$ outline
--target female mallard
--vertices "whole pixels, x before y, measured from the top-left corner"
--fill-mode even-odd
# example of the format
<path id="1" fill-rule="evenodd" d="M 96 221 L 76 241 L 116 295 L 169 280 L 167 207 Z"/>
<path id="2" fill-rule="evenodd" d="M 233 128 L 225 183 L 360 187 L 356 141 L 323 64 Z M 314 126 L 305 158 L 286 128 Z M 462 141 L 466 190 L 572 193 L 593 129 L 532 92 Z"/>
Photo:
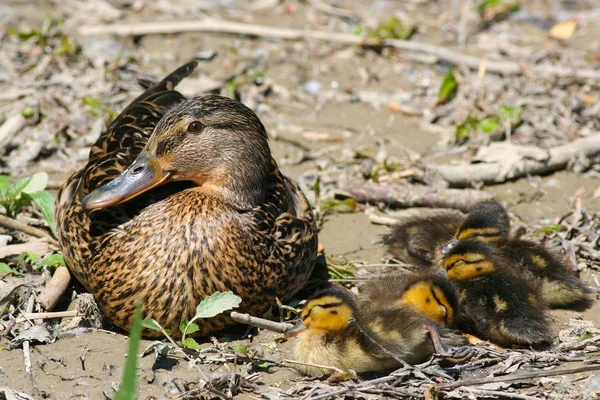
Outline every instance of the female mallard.
<path id="1" fill-rule="evenodd" d="M 204 96 L 187 100 L 173 88 L 196 68 L 196 62 L 191 62 L 178 69 L 159 83 L 150 87 L 118 116 L 92 147 L 87 165 L 68 179 L 59 194 L 56 215 L 60 245 L 70 269 L 81 283 L 94 295 L 105 314 L 119 327 L 129 330 L 137 302 L 141 301 L 145 316 L 154 319 L 178 336 L 180 322 L 193 316 L 198 303 L 216 291 L 232 291 L 243 299 L 242 308 L 248 312 L 259 314 L 268 310 L 275 298 L 288 299 L 302 288 L 312 271 L 317 252 L 317 235 L 310 206 L 298 186 L 282 175 L 271 155 L 265 128 L 254 113 L 239 102 L 221 96 Z M 198 334 L 206 335 L 231 325 L 233 321 L 224 315 L 202 321 Z"/>

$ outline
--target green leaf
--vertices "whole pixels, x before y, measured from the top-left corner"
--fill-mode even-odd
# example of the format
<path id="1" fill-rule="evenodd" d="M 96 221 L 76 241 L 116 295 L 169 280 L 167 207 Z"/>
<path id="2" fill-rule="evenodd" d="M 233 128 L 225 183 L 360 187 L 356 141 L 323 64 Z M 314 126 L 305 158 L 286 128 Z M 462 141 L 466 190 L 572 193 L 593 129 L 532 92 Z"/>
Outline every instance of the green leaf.
<path id="1" fill-rule="evenodd" d="M 54 216 L 55 198 L 48 192 L 42 190 L 27 194 L 40 210 L 43 216 L 47 222 L 54 236 L 57 237 L 56 230 L 56 226 Z"/>
<path id="2" fill-rule="evenodd" d="M 458 85 L 453 72 L 453 68 L 450 68 L 444 77 L 438 93 L 438 99 L 439 103 L 443 103 L 448 101 L 455 93 Z"/>
<path id="3" fill-rule="evenodd" d="M 512 126 L 519 125 L 522 120 L 522 114 L 524 110 L 524 106 L 508 107 L 510 106 L 501 105 L 499 108 L 499 114 L 504 120 L 508 120 Z"/>
<path id="4" fill-rule="evenodd" d="M 21 111 L 21 115 L 25 118 L 32 118 L 35 114 L 35 110 L 33 107 L 29 106 L 27 106 Z"/>
<path id="5" fill-rule="evenodd" d="M 58 265 L 62 266 L 66 266 L 66 264 L 64 258 L 61 254 L 56 253 L 46 257 L 42 260 L 42 265 L 51 266 Z"/>
<path id="6" fill-rule="evenodd" d="M 21 191 L 23 193 L 31 194 L 31 193 L 44 190 L 46 187 L 48 180 L 48 174 L 44 172 L 40 172 L 33 175 L 28 183 Z"/>
<path id="7" fill-rule="evenodd" d="M 558 224 L 551 224 L 549 225 L 541 228 L 533 232 L 533 234 L 537 236 L 541 233 L 550 233 L 559 232 L 563 230 L 564 228 L 562 225 Z"/>
<path id="8" fill-rule="evenodd" d="M 487 134 L 489 134 L 497 130 L 500 125 L 500 120 L 496 117 L 490 117 L 482 119 L 478 122 L 477 127 L 478 129 Z"/>
<path id="9" fill-rule="evenodd" d="M 256 367 L 263 370 L 267 370 L 268 369 L 270 365 L 269 362 L 261 360 L 252 360 L 252 364 Z"/>
<path id="10" fill-rule="evenodd" d="M 246 355 L 247 353 L 247 348 L 245 345 L 241 344 L 234 344 L 236 345 L 232 345 L 231 347 L 233 351 L 243 355 Z"/>
<path id="11" fill-rule="evenodd" d="M 369 33 L 370 37 L 381 39 L 394 39 L 407 40 L 413 35 L 416 30 L 415 26 L 411 25 L 406 25 L 402 24 L 398 18 L 394 17 L 386 22 L 380 25 Z"/>
<path id="12" fill-rule="evenodd" d="M 141 321 L 141 326 L 145 328 L 161 332 L 161 330 L 159 326 L 154 319 L 150 318 L 145 318 L 145 319 Z"/>
<path id="13" fill-rule="evenodd" d="M 20 272 L 15 269 L 8 266 L 8 264 L 4 263 L 0 263 L 0 275 L 12 274 L 17 276 L 22 275 Z"/>
<path id="14" fill-rule="evenodd" d="M 181 343 L 183 348 L 188 348 L 196 350 L 199 350 L 200 348 L 199 344 L 192 338 L 187 338 Z"/>
<path id="15" fill-rule="evenodd" d="M 193 323 L 191 323 L 187 326 L 187 330 L 185 331 L 186 335 L 189 335 L 199 331 L 200 329 L 197 324 Z"/>
<path id="16" fill-rule="evenodd" d="M 321 206 L 321 211 L 329 213 L 351 213 L 355 211 L 357 203 L 353 198 L 348 198 L 343 200 L 329 199 L 322 201 Z"/>
<path id="17" fill-rule="evenodd" d="M 0 200 L 5 200 L 6 198 L 7 192 L 10 185 L 10 181 L 7 177 L 3 176 L 0 176 Z"/>
<path id="18" fill-rule="evenodd" d="M 209 296 L 200 302 L 196 309 L 196 314 L 192 320 L 192 321 L 198 318 L 210 318 L 230 309 L 238 307 L 241 303 L 242 299 L 229 291 L 227 292 L 217 292 Z"/>
<path id="19" fill-rule="evenodd" d="M 16 200 L 20 195 L 22 191 L 29 183 L 32 179 L 32 177 L 24 177 L 14 183 L 8 188 L 6 196 L 7 200 L 12 201 Z"/>
<path id="20" fill-rule="evenodd" d="M 142 323 L 142 312 L 141 305 L 138 303 L 133 324 L 129 336 L 129 348 L 122 381 L 120 385 L 119 389 L 115 395 L 114 400 L 136 400 L 137 368 L 137 354 L 141 337 Z"/>

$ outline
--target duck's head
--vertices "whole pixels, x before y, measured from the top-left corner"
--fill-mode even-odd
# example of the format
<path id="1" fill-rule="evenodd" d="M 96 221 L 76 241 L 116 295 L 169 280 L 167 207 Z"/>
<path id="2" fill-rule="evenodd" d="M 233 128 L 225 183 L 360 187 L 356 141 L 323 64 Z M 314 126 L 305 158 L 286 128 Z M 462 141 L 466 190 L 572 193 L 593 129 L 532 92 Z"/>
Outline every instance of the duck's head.
<path id="1" fill-rule="evenodd" d="M 331 287 L 316 294 L 312 299 L 308 300 L 299 316 L 298 323 L 292 328 L 285 333 L 286 337 L 294 336 L 305 330 L 312 330 L 324 332 L 328 334 L 333 334 L 341 332 L 350 326 L 349 320 L 355 316 L 356 304 L 353 294 L 347 290 L 341 287 Z"/>
<path id="2" fill-rule="evenodd" d="M 458 304 L 456 293 L 454 288 L 445 276 L 425 278 L 415 280 L 408 285 L 400 300 L 401 304 L 408 304 L 426 317 L 435 322 L 442 325 L 447 325 L 453 322 Z"/>
<path id="3" fill-rule="evenodd" d="M 82 207 L 89 211 L 123 203 L 151 189 L 171 181 L 192 181 L 201 188 L 214 194 L 239 209 L 250 210 L 264 199 L 265 187 L 271 168 L 271 155 L 265 129 L 255 113 L 241 103 L 226 97 L 211 95 L 186 100 L 175 106 L 166 113 L 156 126 L 144 149 L 135 160 L 119 177 L 95 190 L 82 200 Z"/>
<path id="4" fill-rule="evenodd" d="M 449 243 L 440 249 L 441 254 L 446 254 L 461 240 L 470 239 L 474 239 L 486 242 L 492 242 L 507 239 L 509 235 L 510 223 L 506 210 L 498 203 L 491 201 L 485 201 L 477 204 L 462 223 L 455 234 L 455 238 Z"/>
<path id="5" fill-rule="evenodd" d="M 449 252 L 444 258 L 443 265 L 449 278 L 454 281 L 468 281 L 492 272 L 497 270 L 498 265 L 495 261 L 497 256 L 493 248 L 488 244 L 482 241 L 474 239 L 462 240 L 453 248 Z"/>

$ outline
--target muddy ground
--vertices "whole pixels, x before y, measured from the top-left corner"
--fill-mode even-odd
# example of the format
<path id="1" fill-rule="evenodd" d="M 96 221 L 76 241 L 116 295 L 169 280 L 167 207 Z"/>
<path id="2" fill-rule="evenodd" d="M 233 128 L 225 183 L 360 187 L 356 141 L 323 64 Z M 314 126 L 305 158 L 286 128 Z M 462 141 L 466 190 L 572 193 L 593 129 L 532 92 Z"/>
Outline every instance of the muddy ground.
<path id="1" fill-rule="evenodd" d="M 235 87 L 240 98 L 255 109 L 271 135 L 271 148 L 284 173 L 299 180 L 313 202 L 318 201 L 311 186 L 318 175 L 323 183 L 322 199 L 333 197 L 341 173 L 356 179 L 356 172 L 342 166 L 347 160 L 361 166 L 357 153 L 371 154 L 378 166 L 384 142 L 385 155 L 406 162 L 415 158 L 441 164 L 472 157 L 472 149 L 489 141 L 477 135 L 461 146 L 453 143 L 454 127 L 453 116 L 435 130 L 425 116 L 394 112 L 391 102 L 429 110 L 448 65 L 430 60 L 420 61 L 393 49 L 368 49 L 319 41 L 284 41 L 215 33 L 182 33 L 128 37 L 79 35 L 77 27 L 88 24 L 186 20 L 206 16 L 263 25 L 350 32 L 358 26 L 370 29 L 394 16 L 418 28 L 411 40 L 446 46 L 469 54 L 499 56 L 498 47 L 505 47 L 501 56 L 521 62 L 534 53 L 546 55 L 550 61 L 567 62 L 566 53 L 595 68 L 600 58 L 600 13 L 594 1 L 523 1 L 519 11 L 482 29 L 476 11 L 467 12 L 467 44 L 459 48 L 456 38 L 461 16 L 460 0 L 363 1 L 326 2 L 342 7 L 351 17 L 340 16 L 322 9 L 323 1 L 176 1 L 172 2 L 110 1 L 19 2 L 9 0 L 0 5 L 0 24 L 24 30 L 41 27 L 46 11 L 65 22 L 62 30 L 77 42 L 84 61 L 66 58 L 38 73 L 13 60 L 0 60 L 0 112 L 6 115 L 31 103 L 35 92 L 11 96 L 15 89 L 36 88 L 29 80 L 48 81 L 55 75 L 74 73 L 70 79 L 56 80 L 56 96 L 76 90 L 60 114 L 66 119 L 80 117 L 79 128 L 72 124 L 58 132 L 52 132 L 37 155 L 21 163 L 11 163 L 10 156 L 20 155 L 17 137 L 3 155 L 3 172 L 12 178 L 47 170 L 55 187 L 86 161 L 87 149 L 95 139 L 92 126 L 103 125 L 109 117 L 94 115 L 79 100 L 89 94 L 118 111 L 141 90 L 134 78 L 142 76 L 157 78 L 196 56 L 216 51 L 214 59 L 200 63 L 199 71 L 179 87 L 185 95 L 194 95 L 212 83 L 223 94 Z M 96 332 L 33 347 L 31 354 L 35 383 L 44 397 L 60 399 L 81 398 L 98 399 L 113 395 L 116 383 L 121 379 L 128 339 L 123 333 Z M 556 222 L 573 209 L 573 199 L 580 187 L 585 190 L 580 198 L 583 211 L 600 211 L 600 179 L 593 165 L 519 179 L 482 188 L 495 194 L 522 224 L 533 229 Z M 272 364 L 267 370 L 245 363 L 228 362 L 216 349 L 228 350 L 233 343 L 243 343 L 263 358 L 277 362 L 291 358 L 291 342 L 275 343 L 276 334 L 263 332 L 251 339 L 241 339 L 244 330 L 203 345 L 212 349 L 202 370 L 241 374 L 252 382 L 238 398 L 285 397 L 284 391 L 298 385 L 302 377 L 289 366 Z M 352 213 L 327 213 L 318 238 L 332 260 L 344 257 L 353 262 L 378 264 L 387 259 L 385 249 L 376 240 L 389 228 L 371 223 L 359 208 Z M 198 380 L 198 372 L 177 354 L 157 363 L 154 353 L 140 359 L 139 398 L 178 398 Z M 541 95 L 550 100 L 535 109 L 537 113 L 570 107 L 577 96 L 588 96 L 590 110 L 600 99 L 598 81 L 581 82 L 530 77 L 503 77 L 487 74 L 491 86 L 501 79 L 507 93 L 529 80 L 548 90 Z M 595 122 L 568 123 L 570 114 L 565 112 L 563 123 L 547 122 L 555 128 L 544 131 L 536 124 L 513 132 L 513 141 L 547 148 L 577 139 L 585 129 L 598 132 Z M 34 395 L 34 389 L 24 370 L 22 349 L 0 351 L 0 385 Z M 573 325 L 572 320 L 590 321 L 589 328 L 600 328 L 600 300 L 585 312 L 551 311 L 555 332 Z M 546 37 L 551 25 L 578 15 L 579 25 L 572 38 L 562 43 Z M 531 396 L 560 397 L 582 375 L 558 380 Z M 21 46 L 26 57 L 32 49 L 28 43 L 15 44 L 16 39 L 5 32 L 2 47 L 7 56 L 15 56 L 11 49 Z M 598 263 L 588 262 L 581 275 L 589 285 L 599 285 Z M 462 82 L 476 80 L 477 71 L 457 70 Z M 269 84 L 266 90 L 251 82 L 260 77 Z M 517 103 L 520 97 L 510 93 L 503 99 Z M 363 99 L 355 102 L 347 93 L 359 93 Z M 114 72 L 97 73 L 103 67 Z M 96 78 L 80 81 L 87 74 Z"/>

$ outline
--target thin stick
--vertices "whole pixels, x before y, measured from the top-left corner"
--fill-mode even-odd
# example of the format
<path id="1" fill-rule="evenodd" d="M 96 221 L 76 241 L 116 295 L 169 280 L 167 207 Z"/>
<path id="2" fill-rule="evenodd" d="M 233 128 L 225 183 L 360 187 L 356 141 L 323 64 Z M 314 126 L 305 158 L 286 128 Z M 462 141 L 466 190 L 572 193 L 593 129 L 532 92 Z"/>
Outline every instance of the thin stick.
<path id="1" fill-rule="evenodd" d="M 293 360 L 285 359 L 281 362 L 287 363 L 307 366 L 314 367 L 331 370 L 340 373 L 346 373 L 346 371 L 344 371 L 336 367 L 317 364 L 307 363 Z"/>
<path id="2" fill-rule="evenodd" d="M 385 377 L 374 379 L 369 381 L 365 381 L 360 384 L 347 386 L 343 388 L 338 390 L 325 393 L 312 397 L 308 400 L 320 400 L 329 398 L 341 395 L 354 390 L 377 384 L 384 383 L 398 379 L 398 376 L 390 375 Z"/>
<path id="3" fill-rule="evenodd" d="M 473 70 L 478 70 L 483 60 L 482 58 L 466 55 L 443 47 L 415 41 L 393 39 L 377 40 L 371 40 L 348 33 L 343 33 L 282 28 L 220 20 L 208 18 L 200 21 L 176 21 L 149 23 L 117 24 L 90 26 L 81 26 L 78 31 L 83 36 L 114 34 L 122 36 L 139 36 L 151 34 L 166 34 L 186 32 L 205 32 L 224 33 L 238 35 L 275 38 L 287 40 L 322 40 L 353 45 L 368 46 L 377 45 L 391 47 L 412 52 L 429 54 L 437 57 L 440 61 L 469 68 Z M 563 77 L 584 80 L 600 80 L 600 71 L 591 69 L 582 69 L 550 65 L 524 64 L 508 61 L 497 61 L 487 60 L 486 72 L 510 75 L 522 75 L 526 73 L 530 73 L 539 77 Z"/>
<path id="4" fill-rule="evenodd" d="M 77 310 L 71 310 L 67 311 L 57 312 L 33 313 L 24 313 L 21 317 L 17 318 L 17 323 L 19 323 L 30 320 L 39 320 L 57 318 L 71 318 L 84 315 Z"/>
<path id="5" fill-rule="evenodd" d="M 255 317 L 248 314 L 241 313 L 235 312 L 231 312 L 230 316 L 234 321 L 245 324 L 253 326 L 258 328 L 265 329 L 279 333 L 284 333 L 292 328 L 293 326 L 292 324 L 280 322 L 271 321 L 266 319 Z"/>
<path id="6" fill-rule="evenodd" d="M 20 221 L 7 217 L 3 215 L 0 215 L 0 225 L 10 229 L 17 230 L 32 236 L 40 238 L 48 239 L 51 244 L 57 245 L 56 240 L 47 232 L 29 225 Z"/>
<path id="7" fill-rule="evenodd" d="M 25 371 L 30 381 L 35 392 L 36 396 L 40 396 L 40 393 L 33 376 L 32 369 L 31 359 L 30 354 L 30 341 L 26 339 L 23 343 L 23 353 L 24 359 Z M 28 300 L 27 306 L 26 310 L 28 314 L 32 313 L 34 305 L 35 299 L 34 294 L 31 294 Z"/>
<path id="8" fill-rule="evenodd" d="M 518 374 L 514 374 L 489 378 L 469 379 L 443 384 L 435 385 L 431 388 L 435 391 L 457 388 L 457 387 L 479 385 L 491 383 L 506 382 L 510 382 L 528 379 L 553 376 L 573 374 L 600 370 L 600 365 L 593 365 L 591 366 L 579 367 L 561 370 L 543 371 L 530 372 Z"/>
<path id="9" fill-rule="evenodd" d="M 461 390 L 467 391 L 471 393 L 478 394 L 486 396 L 493 396 L 501 398 L 511 398 L 525 400 L 540 400 L 536 397 L 529 396 L 516 393 L 512 393 L 504 391 L 498 391 L 488 390 L 469 388 L 461 388 Z"/>

